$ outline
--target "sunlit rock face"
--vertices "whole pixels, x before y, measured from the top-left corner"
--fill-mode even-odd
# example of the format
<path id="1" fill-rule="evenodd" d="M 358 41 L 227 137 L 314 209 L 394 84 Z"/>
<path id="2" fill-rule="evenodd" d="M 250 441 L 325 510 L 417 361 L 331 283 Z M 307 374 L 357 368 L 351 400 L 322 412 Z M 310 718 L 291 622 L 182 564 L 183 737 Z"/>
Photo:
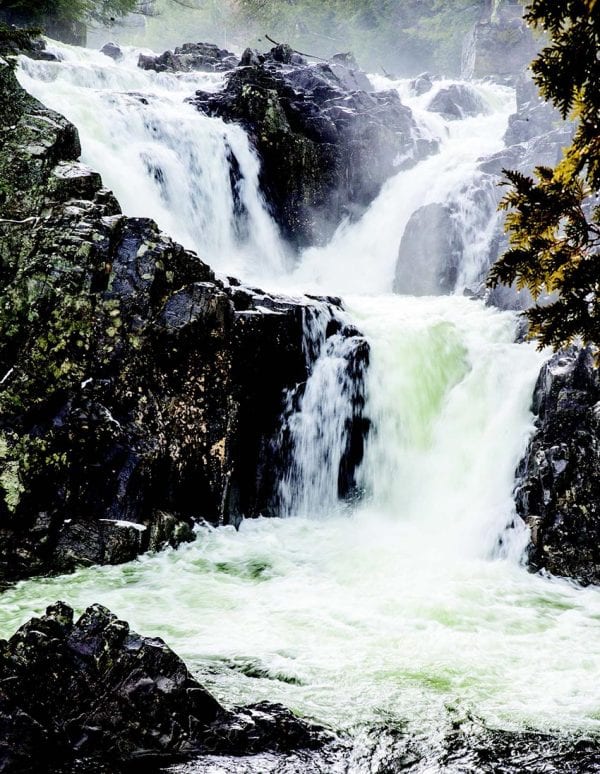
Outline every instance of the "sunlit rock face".
<path id="1" fill-rule="evenodd" d="M 367 78 L 347 56 L 340 56 L 327 63 L 309 64 L 286 46 L 280 46 L 263 56 L 246 52 L 243 64 L 230 75 L 224 90 L 214 94 L 198 93 L 194 101 L 198 108 L 210 115 L 241 123 L 248 132 L 261 160 L 261 185 L 274 215 L 285 236 L 298 247 L 326 242 L 344 217 L 362 213 L 378 194 L 384 181 L 396 172 L 411 166 L 435 149 L 435 143 L 422 138 L 409 108 L 402 103 L 396 90 L 375 93 Z"/>
<path id="2" fill-rule="evenodd" d="M 476 78 L 490 77 L 504 79 L 510 79 L 519 75 L 535 56 L 539 48 L 539 43 L 523 20 L 523 5 L 516 3 L 501 3 L 491 18 L 485 19 L 476 24 L 467 42 L 465 51 L 467 75 Z"/>
<path id="3" fill-rule="evenodd" d="M 80 150 L 77 132 L 70 123 L 23 92 L 9 67 L 0 69 L 3 93 L 10 95 L 0 111 L 5 143 L 0 159 L 0 182 L 4 219 L 0 226 L 0 326 L 3 332 L 0 348 L 0 576 L 9 577 L 68 570 L 82 564 L 127 562 L 141 552 L 191 538 L 191 526 L 197 518 L 221 524 L 266 512 L 274 496 L 279 462 L 274 441 L 288 390 L 305 381 L 308 365 L 303 347 L 305 302 L 271 295 L 235 283 L 219 281 L 204 262 L 162 234 L 150 219 L 124 217 L 113 195 L 103 187 L 100 176 L 77 160 Z"/>

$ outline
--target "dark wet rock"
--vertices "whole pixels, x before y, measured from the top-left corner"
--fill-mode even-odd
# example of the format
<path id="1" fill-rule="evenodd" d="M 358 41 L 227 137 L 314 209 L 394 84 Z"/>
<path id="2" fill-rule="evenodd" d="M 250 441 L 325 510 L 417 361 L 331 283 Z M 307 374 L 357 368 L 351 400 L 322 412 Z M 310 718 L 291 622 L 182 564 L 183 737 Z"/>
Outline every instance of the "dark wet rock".
<path id="1" fill-rule="evenodd" d="M 421 96 L 424 94 L 429 92 L 433 87 L 433 81 L 432 76 L 428 73 L 422 73 L 410 82 L 410 88 L 417 96 Z"/>
<path id="2" fill-rule="evenodd" d="M 451 84 L 450 86 L 439 90 L 428 105 L 428 110 L 432 112 L 438 113 L 448 120 L 460 120 L 467 117 L 476 116 L 485 112 L 485 107 L 481 99 L 475 89 L 470 86 L 463 84 Z"/>
<path id="3" fill-rule="evenodd" d="M 90 607 L 74 624 L 73 610 L 60 601 L 47 609 L 46 615 L 29 621 L 7 641 L 0 641 L 0 770 L 7 774 L 59 769 L 66 771 L 92 770 L 92 765 L 121 767 L 125 764 L 166 763 L 208 753 L 248 754 L 267 750 L 282 753 L 301 748 L 317 748 L 330 738 L 319 728 L 304 723 L 280 705 L 262 703 L 230 711 L 223 708 L 191 675 L 182 660 L 159 638 L 145 638 L 130 630 L 129 625 L 98 604 Z"/>
<path id="4" fill-rule="evenodd" d="M 238 57 L 234 54 L 213 44 L 205 43 L 186 43 L 182 46 L 177 48 L 173 51 L 166 51 L 158 56 L 153 56 L 140 54 L 137 65 L 144 70 L 154 70 L 158 72 L 188 72 L 193 71 L 216 72 L 225 72 L 233 69 L 238 63 Z"/>
<path id="5" fill-rule="evenodd" d="M 281 43 L 272 48 L 265 56 L 265 61 L 288 65 L 307 65 L 307 59 L 302 55 L 293 50 L 289 44 Z"/>
<path id="6" fill-rule="evenodd" d="M 409 220 L 401 241 L 393 288 L 394 293 L 414 295 L 437 295 L 451 293 L 455 287 L 464 249 L 460 227 L 456 219 L 456 212 L 448 205 L 433 203 L 422 207 L 415 211 Z"/>
<path id="7" fill-rule="evenodd" d="M 535 388 L 532 409 L 537 416 L 536 429 L 517 471 L 516 501 L 517 511 L 531 530 L 530 566 L 535 570 L 543 569 L 554 574 L 573 578 L 586 584 L 600 582 L 600 377 L 590 350 L 573 347 L 552 357 L 542 370 Z"/>
<path id="8" fill-rule="evenodd" d="M 446 718 L 440 718 L 440 726 L 434 734 L 408 722 L 362 729 L 355 738 L 326 746 L 319 750 L 302 750 L 282 756 L 267 753 L 255 756 L 229 757 L 204 756 L 194 761 L 169 768 L 171 774 L 211 774 L 216 770 L 225 774 L 341 774 L 368 772 L 372 774 L 421 774 L 425 771 L 488 774 L 595 774 L 600 773 L 600 742 L 592 736 L 537 732 L 532 730 L 510 731 L 490 727 L 467 713 L 459 713 L 451 707 Z"/>
<path id="9" fill-rule="evenodd" d="M 47 44 L 44 38 L 35 35 L 14 25 L 9 25 L 7 33 L 0 36 L 0 56 L 11 58 L 18 55 L 24 55 L 32 59 L 44 61 L 59 61 L 59 57 L 47 50 Z M 0 11 L 0 22 L 5 21 L 11 17 L 5 12 Z"/>
<path id="10" fill-rule="evenodd" d="M 123 57 L 123 52 L 119 45 L 113 42 L 108 42 L 104 44 L 100 50 L 103 54 L 116 61 L 120 61 Z"/>
<path id="11" fill-rule="evenodd" d="M 244 57 L 248 64 L 229 74 L 225 90 L 212 94 L 199 92 L 194 101 L 201 111 L 244 125 L 262 161 L 260 183 L 275 217 L 286 237 L 299 247 L 326 241 L 344 217 L 361 214 L 379 192 L 384 181 L 397 171 L 411 166 L 433 150 L 434 144 L 421 138 L 410 110 L 402 104 L 396 91 L 374 93 L 367 78 L 345 54 L 327 63 L 309 64 L 299 61 L 289 47 L 278 47 L 263 57 L 263 63 L 253 54 Z"/>
<path id="12" fill-rule="evenodd" d="M 476 24 L 467 42 L 468 76 L 476 78 L 490 77 L 502 80 L 518 78 L 535 56 L 539 48 L 539 43 L 523 20 L 523 6 L 516 3 L 503 3 L 497 8 L 495 18 L 481 21 Z"/>
<path id="13" fill-rule="evenodd" d="M 264 55 L 260 53 L 256 49 L 252 49 L 248 47 L 243 51 L 240 61 L 240 66 L 258 66 L 264 63 L 265 59 Z"/>
<path id="14" fill-rule="evenodd" d="M 68 571 L 83 564 L 128 562 L 140 553 L 190 539 L 192 525 L 200 518 L 219 525 L 268 512 L 275 496 L 281 454 L 274 442 L 288 391 L 306 380 L 310 365 L 303 350 L 304 322 L 308 301 L 269 295 L 256 289 L 222 283 L 199 257 L 171 241 L 148 219 L 123 217 L 114 196 L 102 186 L 101 176 L 78 161 L 80 149 L 76 128 L 22 91 L 9 67 L 0 67 L 0 128 L 4 142 L 0 158 L 0 371 L 0 578 L 13 578 L 42 573 Z"/>

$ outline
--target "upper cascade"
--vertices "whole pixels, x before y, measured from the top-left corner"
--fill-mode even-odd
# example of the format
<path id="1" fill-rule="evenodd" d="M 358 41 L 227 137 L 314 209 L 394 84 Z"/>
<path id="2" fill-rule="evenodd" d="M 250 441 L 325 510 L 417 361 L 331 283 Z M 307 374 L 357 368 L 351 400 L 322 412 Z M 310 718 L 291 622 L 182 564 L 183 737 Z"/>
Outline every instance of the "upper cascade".
<path id="1" fill-rule="evenodd" d="M 193 102 L 206 114 L 242 124 L 261 160 L 261 186 L 285 238 L 298 248 L 327 243 L 344 217 L 354 218 L 366 209 L 379 193 L 384 182 L 395 174 L 414 165 L 437 148 L 437 142 L 423 136 L 409 108 L 401 100 L 397 89 L 376 90 L 350 55 L 338 55 L 328 62 L 309 63 L 288 46 L 279 45 L 264 56 L 248 50 L 242 58 L 240 66 L 228 76 L 224 90 L 208 93 L 199 91 Z"/>

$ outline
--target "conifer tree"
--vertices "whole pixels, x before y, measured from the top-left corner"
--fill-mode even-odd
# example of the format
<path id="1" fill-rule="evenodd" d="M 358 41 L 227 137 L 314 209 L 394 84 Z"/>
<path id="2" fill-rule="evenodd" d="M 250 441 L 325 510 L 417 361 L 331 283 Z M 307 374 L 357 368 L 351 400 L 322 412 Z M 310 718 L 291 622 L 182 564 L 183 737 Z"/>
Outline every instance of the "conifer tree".
<path id="1" fill-rule="evenodd" d="M 529 289 L 536 302 L 542 293 L 551 293 L 551 302 L 543 305 L 536 304 L 526 312 L 530 325 L 530 334 L 537 339 L 541 347 L 548 345 L 558 349 L 579 338 L 586 344 L 600 345 L 600 207 L 597 200 L 600 186 L 600 2 L 596 0 L 531 0 L 525 15 L 526 21 L 549 34 L 550 41 L 531 65 L 534 78 L 544 97 L 554 103 L 564 118 L 573 118 L 577 123 L 574 139 L 556 168 L 537 167 L 534 178 L 515 172 L 505 172 L 511 187 L 500 206 L 508 211 L 506 222 L 511 247 L 492 268 L 489 279 L 490 286 L 516 283 L 517 287 Z"/>

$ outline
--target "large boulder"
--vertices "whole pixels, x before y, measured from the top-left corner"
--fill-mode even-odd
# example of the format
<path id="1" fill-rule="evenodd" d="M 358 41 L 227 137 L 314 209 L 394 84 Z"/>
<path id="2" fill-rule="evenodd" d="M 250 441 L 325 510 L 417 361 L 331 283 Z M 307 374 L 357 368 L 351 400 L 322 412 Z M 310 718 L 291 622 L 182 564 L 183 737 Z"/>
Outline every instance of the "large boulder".
<path id="1" fill-rule="evenodd" d="M 143 637 L 130 630 L 130 626 L 100 605 L 93 605 L 74 623 L 73 610 L 60 601 L 47 609 L 46 615 L 28 621 L 7 641 L 0 641 L 0 770 L 5 774 L 27 774 L 44 770 L 97 771 L 99 766 L 119 770 L 126 765 L 150 766 L 208 753 L 245 754 L 268 750 L 280 753 L 300 748 L 316 748 L 329 739 L 322 730 L 304 723 L 281 706 L 264 703 L 227 711 L 192 676 L 181 659 L 160 639 Z"/>
<path id="2" fill-rule="evenodd" d="M 239 63 L 236 55 L 214 44 L 206 43 L 186 43 L 179 47 L 175 48 L 173 52 L 169 50 L 158 56 L 140 54 L 137 65 L 144 70 L 154 70 L 158 72 L 188 72 L 192 71 L 215 72 L 225 72 L 233 69 Z"/>
<path id="3" fill-rule="evenodd" d="M 77 161 L 80 151 L 76 128 L 22 91 L 9 66 L 0 65 L 0 128 L 4 143 L 0 156 L 0 453 L 0 578 L 14 578 L 39 573 L 68 571 L 81 564 L 126 562 L 142 552 L 190 538 L 194 520 L 237 524 L 242 517 L 270 513 L 277 494 L 277 474 L 283 463 L 276 443 L 287 392 L 306 380 L 311 365 L 304 353 L 304 319 L 309 301 L 269 295 L 260 290 L 218 280 L 203 260 L 170 240 L 149 219 L 124 217 L 111 193 L 102 187 L 100 176 Z M 317 302 L 334 318 L 339 311 L 339 301 Z M 323 335 L 347 335 L 362 346 L 356 331 L 324 330 Z"/>
<path id="4" fill-rule="evenodd" d="M 337 57 L 329 63 L 307 64 L 287 47 L 280 46 L 258 60 L 250 51 L 243 60 L 248 63 L 229 74 L 225 90 L 215 93 L 198 92 L 194 102 L 204 113 L 242 124 L 261 158 L 261 187 L 277 221 L 288 239 L 299 248 L 328 240 L 343 218 L 357 216 L 377 196 L 384 181 L 399 170 L 410 167 L 434 149 L 435 144 L 422 138 L 409 108 L 403 105 L 396 91 L 373 92 L 366 77 L 347 55 Z"/>
<path id="5" fill-rule="evenodd" d="M 600 377 L 590 350 L 573 347 L 552 357 L 542 370 L 535 388 L 532 408 L 537 415 L 535 432 L 517 471 L 516 501 L 517 511 L 531 530 L 530 564 L 534 570 L 543 569 L 557 575 L 569 577 L 586 584 L 600 582 L 600 412 Z"/>
<path id="6" fill-rule="evenodd" d="M 485 105 L 475 89 L 469 85 L 463 84 L 451 84 L 450 86 L 440 89 L 435 95 L 430 102 L 427 109 L 431 112 L 438 113 L 448 120 L 461 120 L 468 117 L 476 116 L 485 112 Z"/>
<path id="7" fill-rule="evenodd" d="M 447 294 L 454 291 L 464 249 L 460 228 L 456 219 L 456 214 L 450 206 L 438 202 L 423 206 L 415 211 L 409 220 L 401 241 L 393 288 L 393 292 L 418 296 Z"/>

